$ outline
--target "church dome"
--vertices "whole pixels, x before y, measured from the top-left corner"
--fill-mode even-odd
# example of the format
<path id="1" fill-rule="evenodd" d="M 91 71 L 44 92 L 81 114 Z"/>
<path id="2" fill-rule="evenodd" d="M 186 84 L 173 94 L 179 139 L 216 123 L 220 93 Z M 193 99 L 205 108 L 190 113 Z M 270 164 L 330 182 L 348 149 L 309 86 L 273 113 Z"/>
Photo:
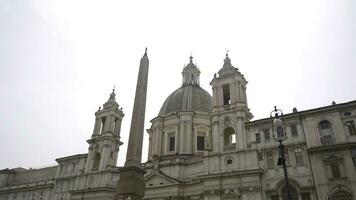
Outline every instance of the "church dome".
<path id="1" fill-rule="evenodd" d="M 203 89 L 198 85 L 183 85 L 182 87 L 178 89 L 168 96 L 161 108 L 159 114 L 160 116 L 163 115 L 173 112 L 182 111 L 202 111 L 207 112 L 211 111 L 212 105 L 212 97 L 207 91 Z"/>

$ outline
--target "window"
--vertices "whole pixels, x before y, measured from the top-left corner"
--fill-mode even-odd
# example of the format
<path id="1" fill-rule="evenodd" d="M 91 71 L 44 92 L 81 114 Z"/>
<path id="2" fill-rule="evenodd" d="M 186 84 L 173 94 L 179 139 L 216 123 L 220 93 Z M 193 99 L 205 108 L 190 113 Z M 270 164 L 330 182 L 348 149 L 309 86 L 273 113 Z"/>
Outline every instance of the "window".
<path id="1" fill-rule="evenodd" d="M 258 161 L 262 161 L 263 160 L 263 156 L 262 152 L 257 152 L 257 159 Z"/>
<path id="2" fill-rule="evenodd" d="M 93 169 L 92 167 L 93 170 L 98 170 L 100 162 L 101 156 L 99 152 L 97 152 L 94 157 Z"/>
<path id="3" fill-rule="evenodd" d="M 331 124 L 329 121 L 324 120 L 319 123 L 319 130 L 321 142 L 324 145 L 328 145 L 335 144 L 335 140 Z"/>
<path id="4" fill-rule="evenodd" d="M 291 198 L 290 200 L 298 200 L 298 194 L 296 189 L 293 185 L 289 184 L 288 187 L 289 185 L 289 190 Z M 287 189 L 286 185 L 284 185 L 281 190 L 282 200 L 288 200 L 288 196 Z"/>
<path id="5" fill-rule="evenodd" d="M 292 136 L 298 136 L 298 132 L 297 127 L 295 124 L 292 124 L 290 128 L 291 128 L 291 132 Z"/>
<path id="6" fill-rule="evenodd" d="M 197 144 L 197 150 L 200 151 L 204 151 L 204 145 L 205 137 L 203 136 L 197 136 L 197 142 L 196 140 Z"/>
<path id="7" fill-rule="evenodd" d="M 224 86 L 223 84 L 223 104 L 226 105 L 230 105 L 231 103 L 230 91 L 230 87 L 229 84 L 225 84 Z"/>
<path id="8" fill-rule="evenodd" d="M 170 134 L 169 137 L 169 151 L 175 151 L 175 138 L 174 134 Z"/>
<path id="9" fill-rule="evenodd" d="M 72 171 L 74 172 L 76 167 L 76 163 L 72 163 Z"/>
<path id="10" fill-rule="evenodd" d="M 311 200 L 311 194 L 309 193 L 302 193 L 301 196 L 301 200 Z"/>
<path id="11" fill-rule="evenodd" d="M 101 124 L 100 133 L 98 134 L 103 134 L 104 132 L 105 125 L 106 117 L 102 117 L 101 120 Z"/>
<path id="12" fill-rule="evenodd" d="M 267 152 L 266 153 L 267 167 L 270 168 L 274 168 L 274 163 L 273 152 L 271 151 Z"/>
<path id="13" fill-rule="evenodd" d="M 356 169 L 356 147 L 352 147 L 354 148 L 351 148 L 351 157 L 353 161 L 354 166 Z"/>
<path id="14" fill-rule="evenodd" d="M 340 173 L 339 163 L 337 162 L 332 162 L 331 164 L 330 162 L 331 173 L 332 171 L 332 176 L 333 178 L 337 178 L 341 177 L 341 171 Z"/>
<path id="15" fill-rule="evenodd" d="M 299 147 L 294 149 L 296 164 L 299 165 L 297 164 L 302 164 L 304 163 L 303 160 L 302 148 Z"/>
<path id="16" fill-rule="evenodd" d="M 329 121 L 324 120 L 320 122 L 319 125 L 319 129 L 321 130 L 330 129 L 331 127 L 331 125 Z"/>
<path id="17" fill-rule="evenodd" d="M 347 121 L 346 123 L 348 128 L 349 134 L 352 135 L 356 135 L 356 130 L 354 121 Z"/>
<path id="18" fill-rule="evenodd" d="M 229 127 L 225 129 L 224 132 L 224 146 L 230 146 L 235 143 L 236 143 L 236 141 L 235 132 L 233 128 Z"/>
<path id="19" fill-rule="evenodd" d="M 261 143 L 261 137 L 260 133 L 256 133 L 255 135 L 257 144 L 258 143 Z"/>
<path id="20" fill-rule="evenodd" d="M 265 141 L 266 140 L 270 140 L 270 133 L 269 129 L 265 129 L 264 131 L 263 129 L 264 136 Z"/>

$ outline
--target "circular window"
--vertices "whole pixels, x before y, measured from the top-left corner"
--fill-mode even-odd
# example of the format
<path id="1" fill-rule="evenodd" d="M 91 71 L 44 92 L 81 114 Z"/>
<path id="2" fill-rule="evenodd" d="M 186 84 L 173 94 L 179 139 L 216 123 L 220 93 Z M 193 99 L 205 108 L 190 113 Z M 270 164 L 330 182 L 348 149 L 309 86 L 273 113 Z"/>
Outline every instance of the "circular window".
<path id="1" fill-rule="evenodd" d="M 350 116 L 352 114 L 349 112 L 345 112 L 344 115 L 346 116 Z"/>
<path id="2" fill-rule="evenodd" d="M 227 159 L 226 163 L 229 165 L 233 164 L 232 163 L 232 159 Z"/>

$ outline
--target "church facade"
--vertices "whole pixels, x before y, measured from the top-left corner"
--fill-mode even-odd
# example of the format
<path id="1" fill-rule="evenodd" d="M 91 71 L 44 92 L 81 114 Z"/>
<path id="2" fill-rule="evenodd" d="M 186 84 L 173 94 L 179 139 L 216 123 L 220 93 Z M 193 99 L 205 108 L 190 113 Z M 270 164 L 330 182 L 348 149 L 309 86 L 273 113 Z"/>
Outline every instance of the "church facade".
<path id="1" fill-rule="evenodd" d="M 210 83 L 212 90 L 212 96 L 199 85 L 200 71 L 193 62 L 192 56 L 189 63 L 184 68 L 182 74 L 182 86 L 169 95 L 163 104 L 157 117 L 151 120 L 152 125 L 147 131 L 149 138 L 148 161 L 142 164 L 145 170 L 145 199 L 199 199 L 282 200 L 287 199 L 286 186 L 282 167 L 277 164 L 279 154 L 272 129 L 272 123 L 270 118 L 255 120 L 249 110 L 246 91 L 247 81 L 241 72 L 231 64 L 230 58 L 226 55 L 223 65 Z M 284 142 L 290 192 L 293 200 L 349 200 L 356 199 L 356 101 L 355 101 L 302 111 L 294 110 L 283 117 L 287 138 Z M 88 141 L 89 147 L 88 153 L 56 159 L 58 166 L 39 169 L 24 169 L 20 168 L 0 170 L 0 200 L 24 199 L 29 200 L 64 199 L 113 199 L 117 181 L 120 177 L 120 167 L 116 166 L 119 148 L 122 143 L 120 139 L 121 122 L 124 115 L 115 99 L 115 92 L 113 91 L 108 101 L 95 114 L 95 122 L 93 134 Z"/>

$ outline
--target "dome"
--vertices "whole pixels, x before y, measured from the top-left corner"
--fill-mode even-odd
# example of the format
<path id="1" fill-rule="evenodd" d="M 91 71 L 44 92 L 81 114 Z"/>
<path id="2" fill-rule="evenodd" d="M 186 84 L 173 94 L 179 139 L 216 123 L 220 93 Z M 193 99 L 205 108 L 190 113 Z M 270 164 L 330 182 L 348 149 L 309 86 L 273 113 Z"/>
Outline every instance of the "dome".
<path id="1" fill-rule="evenodd" d="M 185 85 L 175 91 L 171 94 L 168 97 L 165 101 L 160 110 L 159 115 L 164 115 L 172 112 L 181 111 L 202 111 L 207 112 L 211 111 L 212 107 L 212 97 L 207 91 L 203 89 L 198 85 Z"/>

